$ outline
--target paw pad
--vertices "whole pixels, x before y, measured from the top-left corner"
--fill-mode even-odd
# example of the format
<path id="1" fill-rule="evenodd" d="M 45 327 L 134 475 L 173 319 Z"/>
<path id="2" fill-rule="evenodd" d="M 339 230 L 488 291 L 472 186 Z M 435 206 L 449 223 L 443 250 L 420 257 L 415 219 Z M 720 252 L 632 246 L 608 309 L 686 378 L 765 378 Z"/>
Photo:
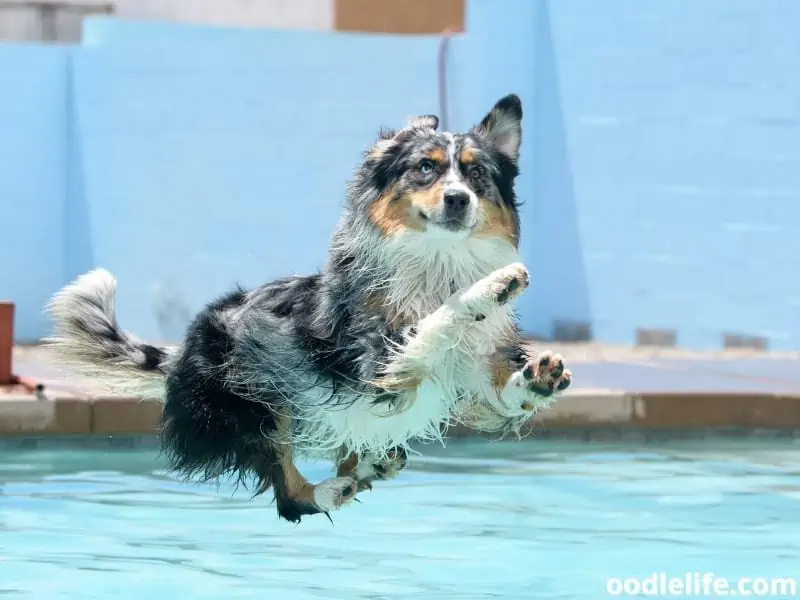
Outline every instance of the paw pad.
<path id="1" fill-rule="evenodd" d="M 565 391 L 571 383 L 571 372 L 565 368 L 563 358 L 559 355 L 544 351 L 536 360 L 528 360 L 522 370 L 522 378 L 526 387 L 540 396 L 549 396 L 558 391 Z"/>
<path id="2" fill-rule="evenodd" d="M 499 304 L 505 304 L 512 299 L 520 294 L 530 284 L 530 278 L 526 269 L 521 265 L 515 265 L 509 268 L 502 282 L 502 286 L 497 294 L 496 299 Z"/>

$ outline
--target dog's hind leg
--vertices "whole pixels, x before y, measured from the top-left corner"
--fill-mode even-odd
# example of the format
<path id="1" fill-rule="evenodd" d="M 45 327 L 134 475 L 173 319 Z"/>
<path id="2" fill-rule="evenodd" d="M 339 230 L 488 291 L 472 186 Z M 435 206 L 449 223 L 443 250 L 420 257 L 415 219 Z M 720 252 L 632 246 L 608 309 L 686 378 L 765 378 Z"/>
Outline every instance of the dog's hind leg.
<path id="1" fill-rule="evenodd" d="M 290 445 L 274 440 L 273 449 L 275 460 L 261 465 L 273 486 L 278 514 L 282 518 L 295 523 L 300 521 L 302 516 L 320 513 L 328 514 L 354 499 L 358 489 L 356 480 L 351 476 L 346 476 L 331 478 L 316 484 L 310 483 L 299 471 L 294 462 Z"/>
<path id="2" fill-rule="evenodd" d="M 352 477 L 358 482 L 358 492 L 367 489 L 372 489 L 372 483 L 376 480 L 388 480 L 397 476 L 407 465 L 407 454 L 405 449 L 398 447 L 389 450 L 383 457 L 375 456 L 369 453 L 359 455 L 355 453 L 344 454 L 337 467 L 337 476 L 342 477 Z"/>
<path id="3" fill-rule="evenodd" d="M 358 488 L 356 480 L 351 477 L 337 477 L 328 479 L 316 484 L 312 484 L 306 480 L 296 467 L 288 447 L 284 447 L 278 462 L 271 467 L 271 477 L 273 484 L 278 513 L 280 517 L 292 522 L 299 522 L 302 516 L 320 513 L 328 513 L 339 508 L 355 498 Z"/>

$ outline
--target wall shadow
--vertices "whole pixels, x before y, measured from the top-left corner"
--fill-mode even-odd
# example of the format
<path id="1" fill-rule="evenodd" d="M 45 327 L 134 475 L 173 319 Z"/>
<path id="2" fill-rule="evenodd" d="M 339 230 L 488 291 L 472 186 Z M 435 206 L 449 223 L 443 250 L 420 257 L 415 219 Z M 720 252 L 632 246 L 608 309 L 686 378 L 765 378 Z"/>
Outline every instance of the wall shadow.
<path id="1" fill-rule="evenodd" d="M 532 273 L 532 286 L 531 293 L 535 294 L 535 312 L 530 307 L 522 313 L 522 325 L 529 334 L 545 339 L 558 338 L 584 338 L 590 335 L 592 316 L 590 298 L 580 234 L 579 215 L 574 188 L 560 87 L 556 48 L 553 37 L 549 0 L 539 0 L 537 4 L 535 38 L 536 71 L 533 75 L 536 79 L 533 111 L 534 132 L 527 142 L 533 148 L 534 190 L 530 208 L 531 218 L 522 235 L 535 249 L 533 263 L 528 265 Z"/>

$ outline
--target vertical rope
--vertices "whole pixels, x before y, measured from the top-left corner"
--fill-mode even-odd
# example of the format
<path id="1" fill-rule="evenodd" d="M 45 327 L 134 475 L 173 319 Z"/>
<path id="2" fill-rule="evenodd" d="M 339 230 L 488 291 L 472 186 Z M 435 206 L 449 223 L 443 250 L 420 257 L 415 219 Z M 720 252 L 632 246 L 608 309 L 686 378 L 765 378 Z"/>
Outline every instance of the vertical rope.
<path id="1" fill-rule="evenodd" d="M 447 78 L 447 71 L 446 66 L 447 52 L 450 38 L 453 32 L 452 28 L 445 28 L 442 32 L 439 44 L 438 53 L 438 64 L 437 68 L 438 82 L 439 110 L 440 129 L 443 131 L 448 131 L 449 124 L 448 117 Z"/>

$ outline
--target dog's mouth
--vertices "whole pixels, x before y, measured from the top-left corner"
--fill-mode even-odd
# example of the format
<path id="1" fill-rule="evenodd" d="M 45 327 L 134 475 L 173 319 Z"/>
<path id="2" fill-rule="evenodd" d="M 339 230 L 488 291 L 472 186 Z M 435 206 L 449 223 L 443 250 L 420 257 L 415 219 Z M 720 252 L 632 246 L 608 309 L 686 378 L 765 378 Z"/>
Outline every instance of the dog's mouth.
<path id="1" fill-rule="evenodd" d="M 472 229 L 474 224 L 469 222 L 466 218 L 446 218 L 436 223 L 436 225 L 443 228 L 454 232 Z"/>
<path id="2" fill-rule="evenodd" d="M 463 217 L 443 217 L 439 218 L 429 215 L 422 211 L 419 211 L 419 220 L 429 226 L 452 232 L 459 232 L 471 230 L 476 226 L 476 219 L 467 215 Z"/>

